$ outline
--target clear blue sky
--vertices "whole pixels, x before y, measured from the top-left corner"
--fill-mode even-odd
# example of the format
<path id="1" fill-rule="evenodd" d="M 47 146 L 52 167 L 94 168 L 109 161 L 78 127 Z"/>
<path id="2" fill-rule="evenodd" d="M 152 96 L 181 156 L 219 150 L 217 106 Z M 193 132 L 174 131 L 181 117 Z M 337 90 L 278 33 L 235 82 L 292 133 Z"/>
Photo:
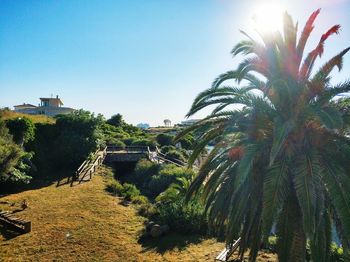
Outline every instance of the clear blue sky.
<path id="1" fill-rule="evenodd" d="M 25 102 L 39 104 L 39 98 L 59 94 L 66 107 L 82 108 L 109 116 L 116 113 L 121 113 L 127 121 L 136 124 L 142 122 L 158 125 L 162 124 L 163 119 L 170 118 L 174 123 L 182 121 L 196 94 L 209 87 L 213 79 L 219 74 L 235 67 L 238 60 L 233 60 L 229 53 L 233 45 L 242 38 L 238 29 L 250 30 L 251 12 L 258 3 L 269 1 L 250 0 L 244 1 L 220 0 L 131 0 L 126 1 L 110 0 L 52 0 L 38 1 L 0 0 L 0 107 L 11 106 Z M 322 7 L 309 48 L 317 41 L 322 33 L 331 26 L 338 23 L 342 25 L 341 35 L 333 37 L 327 43 L 323 61 L 350 45 L 350 3 L 346 0 L 322 0 L 306 1 L 277 1 L 291 13 L 294 19 L 299 21 L 299 29 L 303 26 L 308 15 L 317 8 Z M 337 81 L 350 78 L 350 53 L 346 58 L 343 72 L 336 77 Z"/>

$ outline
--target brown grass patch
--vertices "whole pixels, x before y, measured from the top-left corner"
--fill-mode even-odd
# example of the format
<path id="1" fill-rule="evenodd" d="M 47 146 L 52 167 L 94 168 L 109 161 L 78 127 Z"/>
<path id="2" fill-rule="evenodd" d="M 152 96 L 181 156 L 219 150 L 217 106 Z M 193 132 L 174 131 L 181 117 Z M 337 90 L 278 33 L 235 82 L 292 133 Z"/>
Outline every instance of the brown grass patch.
<path id="1" fill-rule="evenodd" d="M 55 123 L 55 119 L 47 116 L 45 115 L 32 115 L 20 113 L 12 111 L 4 110 L 0 110 L 0 119 L 5 120 L 17 118 L 22 118 L 24 117 L 29 119 L 34 123 L 47 123 L 51 124 Z"/>
<path id="2" fill-rule="evenodd" d="M 220 252 L 224 245 L 212 239 L 203 240 L 196 237 L 188 237 L 171 234 L 158 240 L 140 244 L 139 236 L 143 226 L 144 219 L 136 214 L 134 207 L 125 207 L 120 204 L 117 198 L 108 194 L 105 190 L 106 183 L 110 178 L 100 175 L 96 175 L 91 182 L 73 187 L 66 185 L 58 187 L 54 184 L 48 187 L 24 192 L 7 196 L 0 199 L 3 203 L 0 208 L 7 209 L 18 209 L 21 201 L 26 199 L 29 205 L 26 210 L 19 212 L 17 216 L 32 220 L 32 233 L 20 235 L 8 231 L 4 225 L 0 226 L 0 258 L 4 261 L 213 261 L 215 256 Z M 17 203 L 11 207 L 8 203 Z M 162 247 L 161 243 L 169 244 Z"/>

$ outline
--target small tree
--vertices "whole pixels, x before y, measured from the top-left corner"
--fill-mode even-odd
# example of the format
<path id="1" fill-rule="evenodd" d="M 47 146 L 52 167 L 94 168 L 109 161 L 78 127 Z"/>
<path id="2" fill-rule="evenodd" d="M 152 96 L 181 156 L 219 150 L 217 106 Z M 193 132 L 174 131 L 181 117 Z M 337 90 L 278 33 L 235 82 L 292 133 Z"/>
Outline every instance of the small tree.
<path id="1" fill-rule="evenodd" d="M 17 118 L 13 119 L 7 120 L 6 124 L 10 132 L 13 137 L 13 140 L 16 144 L 21 145 L 33 140 L 35 136 L 35 126 L 33 122 L 30 119 L 26 118 Z"/>
<path id="2" fill-rule="evenodd" d="M 124 123 L 124 121 L 122 115 L 118 113 L 119 114 L 113 115 L 109 120 L 108 118 L 107 123 L 116 127 L 121 127 Z"/>

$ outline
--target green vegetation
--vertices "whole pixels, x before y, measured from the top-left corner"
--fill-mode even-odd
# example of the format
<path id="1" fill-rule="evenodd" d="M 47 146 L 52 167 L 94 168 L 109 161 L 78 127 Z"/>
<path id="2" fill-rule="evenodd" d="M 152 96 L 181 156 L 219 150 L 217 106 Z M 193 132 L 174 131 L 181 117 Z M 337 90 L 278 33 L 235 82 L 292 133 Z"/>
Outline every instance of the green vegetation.
<path id="1" fill-rule="evenodd" d="M 0 120 L 0 185 L 6 183 L 10 184 L 18 182 L 23 182 L 28 183 L 31 178 L 29 175 L 27 175 L 29 167 L 27 163 L 31 158 L 31 154 L 26 153 L 22 148 L 13 141 L 11 136 L 4 122 Z"/>
<path id="2" fill-rule="evenodd" d="M 17 216 L 31 220 L 33 225 L 33 231 L 29 234 L 18 235 L 18 233 L 8 230 L 0 223 L 0 261 L 69 261 L 73 260 L 84 261 L 203 261 L 212 260 L 225 245 L 212 239 L 205 239 L 193 235 L 187 236 L 171 233 L 159 239 L 144 241 L 139 240 L 144 224 L 145 219 L 137 214 L 133 206 L 126 207 L 118 203 L 115 197 L 107 193 L 104 189 L 111 181 L 111 171 L 103 168 L 100 174 L 95 176 L 92 181 L 72 188 L 68 184 L 58 187 L 54 184 L 46 187 L 9 195 L 0 199 L 3 202 L 14 203 L 13 210 L 18 209 L 18 206 L 25 198 L 30 206 L 23 211 L 18 212 Z M 0 209 L 10 209 L 9 205 L 0 203 Z"/>
<path id="3" fill-rule="evenodd" d="M 277 239 L 276 249 L 280 261 L 305 261 L 307 242 L 310 249 L 310 260 L 315 261 L 330 261 L 331 251 L 331 228 L 336 228 L 344 250 L 344 260 L 349 260 L 350 236 L 350 184 L 349 173 L 350 141 L 347 135 L 348 120 L 331 99 L 342 93 L 350 91 L 350 83 L 346 82 L 333 86 L 330 81 L 330 73 L 336 67 L 341 69 L 343 57 L 350 49 L 345 49 L 314 72 L 313 67 L 317 57 L 322 55 L 325 41 L 332 35 L 339 33 L 339 25 L 334 26 L 323 35 L 315 48 L 303 58 L 304 49 L 320 10 L 311 15 L 297 40 L 297 27 L 288 13 L 284 14 L 284 31 L 271 34 L 260 34 L 261 38 L 258 42 L 245 33 L 247 39 L 237 44 L 231 54 L 247 56 L 236 69 L 220 75 L 213 83 L 212 88 L 204 91 L 197 96 L 188 114 L 189 117 L 207 106 L 217 106 L 211 114 L 185 131 L 180 136 L 198 129 L 202 132 L 194 149 L 191 162 L 198 156 L 204 147 L 214 141 L 216 145 L 207 158 L 198 175 L 191 185 L 188 196 L 199 194 L 205 200 L 209 226 L 215 232 L 225 232 L 227 243 L 231 242 L 241 236 L 240 254 L 242 258 L 245 251 L 250 250 L 250 261 L 255 261 L 262 243 L 266 245 L 273 225 L 277 225 L 276 235 Z M 220 85 L 227 80 L 236 80 L 237 86 L 226 86 Z"/>
<path id="4" fill-rule="evenodd" d="M 24 144 L 34 140 L 35 134 L 35 126 L 33 122 L 29 119 L 25 117 L 21 118 L 18 118 L 10 119 L 6 121 L 6 125 L 10 132 L 13 138 L 13 141 L 17 144 L 23 146 Z"/>

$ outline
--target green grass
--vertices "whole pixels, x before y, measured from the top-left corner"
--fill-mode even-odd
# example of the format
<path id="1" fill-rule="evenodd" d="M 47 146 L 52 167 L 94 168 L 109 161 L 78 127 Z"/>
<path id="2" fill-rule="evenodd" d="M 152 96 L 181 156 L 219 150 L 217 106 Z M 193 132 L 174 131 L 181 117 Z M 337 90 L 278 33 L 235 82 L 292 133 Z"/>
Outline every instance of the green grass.
<path id="1" fill-rule="evenodd" d="M 110 172 L 103 168 L 99 175 L 94 176 L 91 182 L 72 187 L 65 185 L 56 188 L 56 184 L 38 189 L 30 190 L 0 198 L 0 209 L 13 210 L 19 210 L 20 201 L 26 199 L 29 205 L 26 210 L 18 212 L 18 217 L 25 218 L 32 221 L 32 232 L 21 235 L 11 231 L 5 226 L 0 224 L 0 261 L 213 261 L 214 257 L 220 252 L 224 245 L 212 239 L 203 239 L 197 236 L 183 236 L 173 233 L 159 239 L 148 239 L 140 238 L 143 228 L 144 218 L 138 216 L 133 206 L 126 207 L 120 204 L 120 200 L 108 193 L 105 189 L 107 184 L 111 182 L 112 177 L 101 174 Z M 9 205 L 15 203 L 14 207 Z M 264 259 L 259 261 L 269 261 Z"/>

